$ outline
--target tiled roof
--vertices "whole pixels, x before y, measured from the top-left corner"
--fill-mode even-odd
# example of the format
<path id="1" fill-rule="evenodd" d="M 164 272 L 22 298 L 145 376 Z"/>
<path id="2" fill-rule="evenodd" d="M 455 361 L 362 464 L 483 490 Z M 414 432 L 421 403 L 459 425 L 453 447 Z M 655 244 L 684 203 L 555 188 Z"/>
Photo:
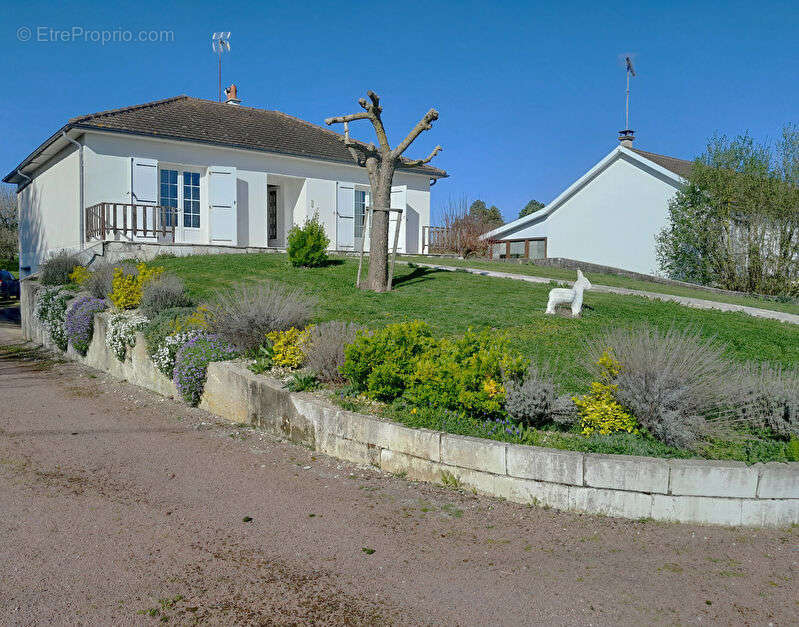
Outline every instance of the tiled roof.
<path id="1" fill-rule="evenodd" d="M 635 148 L 631 148 L 632 151 L 641 156 L 686 179 L 690 173 L 694 162 L 685 160 L 662 155 L 641 150 Z"/>
<path id="2" fill-rule="evenodd" d="M 297 156 L 353 163 L 351 155 L 342 142 L 342 136 L 328 129 L 299 119 L 281 112 L 216 102 L 181 95 L 176 97 L 135 106 L 96 113 L 71 119 L 70 124 L 78 127 L 195 141 Z M 446 171 L 426 165 L 406 169 L 433 177 L 445 177 Z"/>

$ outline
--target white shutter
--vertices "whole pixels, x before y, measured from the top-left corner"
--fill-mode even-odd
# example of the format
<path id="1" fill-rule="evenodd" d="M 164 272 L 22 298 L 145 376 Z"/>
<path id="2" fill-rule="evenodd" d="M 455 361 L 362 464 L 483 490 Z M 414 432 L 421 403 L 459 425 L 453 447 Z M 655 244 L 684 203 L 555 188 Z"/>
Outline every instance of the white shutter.
<path id="1" fill-rule="evenodd" d="M 236 167 L 212 166 L 209 169 L 209 205 L 210 241 L 234 245 L 237 243 L 237 202 Z"/>
<path id="2" fill-rule="evenodd" d="M 402 213 L 391 212 L 390 216 L 389 233 L 389 252 L 393 251 L 395 232 L 399 224 L 399 238 L 397 250 L 401 252 L 405 251 L 405 234 L 407 198 L 407 185 L 392 186 L 391 193 L 391 203 L 390 205 L 392 209 L 401 209 Z"/>
<path id="3" fill-rule="evenodd" d="M 336 249 L 354 249 L 354 216 L 355 191 L 353 183 L 344 183 L 338 182 L 337 187 L 336 230 Z"/>
<path id="4" fill-rule="evenodd" d="M 131 203 L 138 205 L 148 205 L 152 206 L 158 204 L 158 161 L 134 156 L 131 160 Z M 156 224 L 154 210 L 147 210 L 146 222 L 147 230 L 153 231 Z M 142 229 L 145 225 L 143 209 L 137 207 L 136 216 L 137 228 Z M 132 219 L 130 210 L 128 220 Z"/>

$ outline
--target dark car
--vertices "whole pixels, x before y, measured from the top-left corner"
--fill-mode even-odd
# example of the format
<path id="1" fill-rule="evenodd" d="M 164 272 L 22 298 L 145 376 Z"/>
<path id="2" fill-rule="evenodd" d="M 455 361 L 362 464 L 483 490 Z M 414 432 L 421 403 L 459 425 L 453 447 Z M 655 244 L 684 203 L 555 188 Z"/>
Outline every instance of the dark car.
<path id="1" fill-rule="evenodd" d="M 20 294 L 20 288 L 19 281 L 7 270 L 0 270 L 0 294 L 4 298 L 19 298 Z"/>

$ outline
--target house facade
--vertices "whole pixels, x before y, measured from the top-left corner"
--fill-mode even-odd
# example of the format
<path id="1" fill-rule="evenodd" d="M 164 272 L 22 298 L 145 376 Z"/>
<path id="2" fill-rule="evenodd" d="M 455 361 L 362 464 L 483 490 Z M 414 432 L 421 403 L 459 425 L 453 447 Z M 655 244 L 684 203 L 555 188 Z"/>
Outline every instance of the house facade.
<path id="1" fill-rule="evenodd" d="M 483 237 L 494 241 L 491 250 L 493 258 L 538 258 L 555 257 L 566 258 L 655 275 L 658 269 L 655 237 L 668 222 L 668 204 L 683 184 L 690 171 L 692 162 L 634 149 L 631 135 L 624 135 L 619 145 L 550 203 L 536 212 L 486 233 Z"/>
<path id="2" fill-rule="evenodd" d="M 66 249 L 79 250 L 104 241 L 122 241 L 243 247 L 284 248 L 290 227 L 316 215 L 325 228 L 333 250 L 351 251 L 370 246 L 362 225 L 369 202 L 369 182 L 366 170 L 353 163 L 340 134 L 282 113 L 237 105 L 235 98 L 223 103 L 182 96 L 72 119 L 3 179 L 16 184 L 20 223 L 20 276 L 35 273 L 40 262 L 51 252 Z M 447 173 L 427 165 L 397 169 L 392 190 L 392 208 L 403 209 L 400 219 L 393 218 L 390 231 L 400 230 L 398 251 L 410 253 L 421 252 L 424 228 L 430 224 L 430 185 Z"/>

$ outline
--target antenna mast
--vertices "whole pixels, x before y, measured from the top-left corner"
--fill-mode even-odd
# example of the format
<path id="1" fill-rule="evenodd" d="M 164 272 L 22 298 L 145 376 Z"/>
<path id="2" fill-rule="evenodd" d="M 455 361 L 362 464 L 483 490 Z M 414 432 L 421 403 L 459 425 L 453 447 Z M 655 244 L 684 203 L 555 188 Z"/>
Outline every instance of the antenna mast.
<path id="1" fill-rule="evenodd" d="M 628 56 L 625 57 L 626 65 L 626 94 L 625 117 L 625 128 L 626 130 L 630 129 L 629 120 L 630 89 L 630 78 L 636 76 L 636 75 L 631 58 Z"/>
<path id="2" fill-rule="evenodd" d="M 221 74 L 221 61 L 223 52 L 230 52 L 230 45 L 229 41 L 231 33 L 229 32 L 214 32 L 211 39 L 213 53 L 214 52 L 218 57 L 218 101 L 221 102 L 222 87 Z"/>

